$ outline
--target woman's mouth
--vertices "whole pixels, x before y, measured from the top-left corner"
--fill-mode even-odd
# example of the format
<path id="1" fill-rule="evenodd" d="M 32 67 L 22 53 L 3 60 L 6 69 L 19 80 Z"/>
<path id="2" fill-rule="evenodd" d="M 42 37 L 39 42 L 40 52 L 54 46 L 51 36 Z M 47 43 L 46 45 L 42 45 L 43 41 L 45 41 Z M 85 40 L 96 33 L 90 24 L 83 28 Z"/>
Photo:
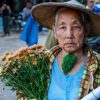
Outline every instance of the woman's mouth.
<path id="1" fill-rule="evenodd" d="M 75 43 L 65 43 L 64 46 L 71 47 L 75 46 Z"/>

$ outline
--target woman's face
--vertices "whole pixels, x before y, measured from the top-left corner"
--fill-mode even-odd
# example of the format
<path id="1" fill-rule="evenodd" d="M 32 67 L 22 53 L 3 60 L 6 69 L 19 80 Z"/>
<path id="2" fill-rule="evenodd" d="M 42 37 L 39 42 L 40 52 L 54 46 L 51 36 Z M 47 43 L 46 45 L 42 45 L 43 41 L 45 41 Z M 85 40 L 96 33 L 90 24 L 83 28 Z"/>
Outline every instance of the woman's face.
<path id="1" fill-rule="evenodd" d="M 85 32 L 84 33 L 84 29 L 81 23 L 79 14 L 77 14 L 78 12 L 72 10 L 68 10 L 64 9 L 60 11 L 57 13 L 55 27 L 55 29 L 54 33 L 56 37 L 58 40 L 59 44 L 64 51 L 67 52 L 75 52 L 81 49 L 83 44 Z"/>

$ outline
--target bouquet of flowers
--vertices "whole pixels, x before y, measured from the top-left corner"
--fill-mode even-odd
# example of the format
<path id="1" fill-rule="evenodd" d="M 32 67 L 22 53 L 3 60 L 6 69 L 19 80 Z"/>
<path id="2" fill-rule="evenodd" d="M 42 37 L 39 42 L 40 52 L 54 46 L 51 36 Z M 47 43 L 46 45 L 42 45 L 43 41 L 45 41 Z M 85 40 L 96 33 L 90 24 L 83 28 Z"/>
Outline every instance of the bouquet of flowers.
<path id="1" fill-rule="evenodd" d="M 0 70 L 0 76 L 1 80 L 6 84 L 4 85 L 10 86 L 12 90 L 17 91 L 18 91 L 18 98 L 23 97 L 27 98 L 26 100 L 34 99 L 39 100 L 45 100 L 47 96 L 47 93 L 50 74 L 50 68 L 49 63 L 52 62 L 53 58 L 53 56 L 51 52 L 40 45 L 33 45 L 33 46 L 25 48 L 21 48 L 15 52 L 9 52 L 7 53 L 3 56 L 1 62 L 0 60 L 1 65 Z"/>

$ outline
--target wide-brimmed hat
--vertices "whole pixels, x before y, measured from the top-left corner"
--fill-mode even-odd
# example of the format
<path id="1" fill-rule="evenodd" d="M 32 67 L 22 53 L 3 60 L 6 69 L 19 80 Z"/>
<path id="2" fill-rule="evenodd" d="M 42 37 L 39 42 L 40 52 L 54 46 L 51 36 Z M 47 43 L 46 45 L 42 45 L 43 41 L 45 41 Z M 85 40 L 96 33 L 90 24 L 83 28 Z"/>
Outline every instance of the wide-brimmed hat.
<path id="1" fill-rule="evenodd" d="M 54 24 L 54 19 L 57 9 L 65 7 L 65 8 L 69 8 L 73 9 L 78 10 L 84 13 L 90 17 L 91 25 L 92 26 L 91 30 L 91 34 L 88 35 L 100 35 L 100 16 L 98 15 L 97 15 L 90 10 L 88 9 L 84 6 L 75 0 L 70 0 L 72 1 L 64 2 L 49 2 L 43 3 L 33 6 L 32 12 L 32 16 L 34 16 L 38 22 L 50 29 L 52 29 L 52 28 Z"/>

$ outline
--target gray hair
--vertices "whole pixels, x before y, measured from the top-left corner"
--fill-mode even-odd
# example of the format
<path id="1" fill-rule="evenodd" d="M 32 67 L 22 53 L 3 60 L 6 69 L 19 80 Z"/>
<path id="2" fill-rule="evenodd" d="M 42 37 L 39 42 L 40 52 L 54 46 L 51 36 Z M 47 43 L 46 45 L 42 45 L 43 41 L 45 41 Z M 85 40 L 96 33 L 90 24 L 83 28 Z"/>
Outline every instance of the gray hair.
<path id="1" fill-rule="evenodd" d="M 81 20 L 80 21 L 83 26 L 85 30 L 85 32 L 88 32 L 88 26 L 90 23 L 90 19 L 88 15 L 82 12 L 79 12 L 79 15 Z M 55 22 L 53 28 L 54 33 L 56 30 L 57 23 L 58 17 L 59 11 L 60 13 L 63 9 L 67 9 L 65 8 L 60 8 L 56 10 L 56 12 L 54 22 Z M 70 7 L 69 9 L 71 9 Z M 78 10 L 77 9 L 77 11 L 78 11 Z M 89 31 L 90 31 L 90 30 L 89 29 Z"/>

